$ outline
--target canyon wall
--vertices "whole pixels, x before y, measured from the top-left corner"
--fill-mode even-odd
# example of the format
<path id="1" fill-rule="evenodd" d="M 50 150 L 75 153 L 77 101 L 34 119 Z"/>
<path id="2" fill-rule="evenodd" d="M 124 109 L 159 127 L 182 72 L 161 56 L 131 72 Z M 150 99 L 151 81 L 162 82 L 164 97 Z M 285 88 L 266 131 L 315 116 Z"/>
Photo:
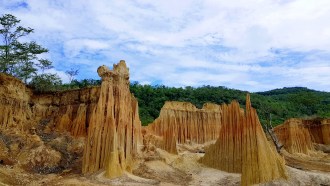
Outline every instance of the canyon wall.
<path id="1" fill-rule="evenodd" d="M 27 131 L 33 127 L 37 127 L 38 124 L 47 125 L 48 130 L 56 130 L 60 132 L 69 132 L 74 136 L 86 136 L 88 121 L 90 117 L 90 114 L 98 99 L 99 95 L 99 87 L 95 87 L 76 90 L 65 91 L 53 93 L 34 93 L 19 80 L 13 77 L 4 74 L 0 74 L 0 108 L 3 112 L 0 116 L 0 128 L 7 129 L 14 128 L 23 131 Z"/>
<path id="2" fill-rule="evenodd" d="M 255 109 L 251 107 L 250 98 L 247 94 L 246 110 L 241 109 L 238 102 L 234 101 L 228 105 L 225 104 L 221 105 L 222 114 L 221 123 L 221 127 L 219 131 L 219 137 L 214 145 L 212 145 L 207 149 L 203 158 L 201 158 L 200 162 L 208 166 L 229 172 L 242 173 L 241 182 L 242 185 L 248 185 L 270 181 L 279 178 L 287 178 L 283 158 L 278 155 L 275 149 L 271 147 L 261 126 Z"/>
<path id="3" fill-rule="evenodd" d="M 302 153 L 309 154 L 310 151 L 315 151 L 313 144 L 314 143 L 329 145 L 330 143 L 330 119 L 304 119 L 292 118 L 287 120 L 282 124 L 274 128 L 274 130 L 279 140 L 284 146 L 287 151 L 291 153 Z"/>
<path id="4" fill-rule="evenodd" d="M 32 93 L 32 91 L 25 86 L 21 81 L 13 77 L 0 73 L 0 108 L 1 112 L 0 117 L 0 128 L 6 129 L 7 128 L 15 128 L 20 130 L 24 130 L 24 128 L 27 124 L 32 115 L 29 103 Z M 31 122 L 28 123 L 31 124 Z"/>
<path id="5" fill-rule="evenodd" d="M 36 129 L 50 134 L 55 131 L 62 133 L 69 133 L 75 137 L 81 136 L 86 137 L 85 146 L 83 156 L 82 173 L 92 173 L 105 168 L 106 176 L 110 178 L 116 177 L 121 175 L 123 171 L 131 171 L 135 154 L 137 154 L 142 143 L 141 124 L 138 113 L 138 102 L 130 92 L 129 87 L 129 72 L 124 61 L 120 61 L 117 65 L 114 65 L 113 70 L 109 70 L 106 66 L 99 67 L 98 73 L 102 79 L 102 83 L 101 87 L 95 87 L 66 91 L 47 93 L 34 93 L 19 80 L 4 74 L 0 74 L 0 108 L 2 112 L 0 116 L 0 129 L 19 131 L 24 135 Z"/>
<path id="6" fill-rule="evenodd" d="M 316 143 L 321 144 L 330 145 L 330 119 L 304 119 L 303 118 L 302 123 L 305 128 L 307 128 L 311 135 L 312 139 L 313 142 Z"/>
<path id="7" fill-rule="evenodd" d="M 34 115 L 33 117 L 38 121 L 48 122 L 48 126 L 50 127 L 50 130 L 54 130 L 60 132 L 70 132 L 72 136 L 87 136 L 87 131 L 88 123 L 90 119 L 91 113 L 95 106 L 99 97 L 100 87 L 92 87 L 91 88 L 87 88 L 76 90 L 65 91 L 52 94 L 44 94 L 34 95 L 32 98 L 32 103 L 35 103 L 31 108 Z"/>
<path id="8" fill-rule="evenodd" d="M 303 124 L 301 119 L 297 119 L 293 118 L 286 121 L 285 122 L 285 123 L 274 128 L 274 131 L 280 142 L 288 152 L 293 153 L 303 153 L 308 154 L 309 151 L 313 151 L 315 150 L 313 144 L 311 135 L 307 128 L 305 128 Z"/>
<path id="9" fill-rule="evenodd" d="M 100 95 L 97 104 L 91 114 L 86 142 L 85 145 L 82 169 L 83 173 L 92 173 L 104 168 L 106 177 L 113 178 L 120 176 L 125 171 L 131 171 L 134 156 L 139 150 L 138 145 L 142 144 L 141 129 L 141 123 L 138 114 L 138 104 L 136 99 L 131 94 L 129 88 L 129 72 L 124 61 L 120 61 L 118 65 L 114 65 L 113 70 L 109 70 L 105 65 L 98 68 L 98 73 L 102 80 Z"/>
<path id="10" fill-rule="evenodd" d="M 164 105 L 160 112 L 159 117 L 152 123 L 146 127 L 156 135 L 163 136 L 169 130 L 171 131 L 177 143 L 184 143 L 188 142 L 201 143 L 217 139 L 219 134 L 221 115 L 221 110 L 219 105 L 208 103 L 204 105 L 202 109 L 198 109 L 192 104 L 187 102 L 168 101 Z"/>

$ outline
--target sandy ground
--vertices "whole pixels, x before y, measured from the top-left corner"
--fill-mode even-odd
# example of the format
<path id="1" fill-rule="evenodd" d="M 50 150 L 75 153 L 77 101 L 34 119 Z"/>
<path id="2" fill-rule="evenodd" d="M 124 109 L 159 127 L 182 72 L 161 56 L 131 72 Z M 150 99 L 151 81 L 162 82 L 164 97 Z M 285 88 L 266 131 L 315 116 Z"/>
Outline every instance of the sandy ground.
<path id="1" fill-rule="evenodd" d="M 162 186 L 183 185 L 219 186 L 224 185 L 228 186 L 235 185 L 240 185 L 240 174 L 234 174 L 206 167 L 199 163 L 197 160 L 205 154 L 193 151 L 203 151 L 199 148 L 190 148 L 186 147 L 181 149 L 179 155 L 174 155 L 170 154 L 165 151 L 158 149 L 153 153 L 153 158 L 143 158 L 137 163 L 133 173 L 126 173 L 121 177 L 110 180 L 103 177 L 103 172 L 102 171 L 86 176 L 79 174 L 68 173 L 64 172 L 60 174 L 49 174 L 45 175 L 28 173 L 18 167 L 0 165 L 0 186 L 5 185 L 28 185 L 32 186 L 43 185 L 51 186 L 64 185 L 94 185 L 98 186 L 109 185 L 158 185 Z M 260 184 L 261 185 L 286 185 L 290 186 L 297 185 L 330 185 L 330 173 L 326 172 L 301 170 L 287 166 L 287 170 L 289 175 L 289 180 L 276 180 L 268 183 Z"/>

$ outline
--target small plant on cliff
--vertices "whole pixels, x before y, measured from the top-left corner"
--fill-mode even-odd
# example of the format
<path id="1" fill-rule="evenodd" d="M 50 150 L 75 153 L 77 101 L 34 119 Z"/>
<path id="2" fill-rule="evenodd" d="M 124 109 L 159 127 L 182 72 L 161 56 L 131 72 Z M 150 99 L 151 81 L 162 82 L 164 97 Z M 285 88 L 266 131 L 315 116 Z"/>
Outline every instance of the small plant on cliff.
<path id="1" fill-rule="evenodd" d="M 38 55 L 48 52 L 48 49 L 44 48 L 38 44 L 34 41 L 26 42 L 21 42 L 20 38 L 27 36 L 31 33 L 33 33 L 33 28 L 27 28 L 17 25 L 21 22 L 16 17 L 10 14 L 5 14 L 0 17 L 0 37 L 2 38 L 0 42 L 0 72 L 2 72 L 16 77 L 27 83 L 28 80 L 38 75 L 39 68 L 43 72 L 47 69 L 52 68 L 52 62 L 48 60 L 44 59 L 39 59 Z"/>

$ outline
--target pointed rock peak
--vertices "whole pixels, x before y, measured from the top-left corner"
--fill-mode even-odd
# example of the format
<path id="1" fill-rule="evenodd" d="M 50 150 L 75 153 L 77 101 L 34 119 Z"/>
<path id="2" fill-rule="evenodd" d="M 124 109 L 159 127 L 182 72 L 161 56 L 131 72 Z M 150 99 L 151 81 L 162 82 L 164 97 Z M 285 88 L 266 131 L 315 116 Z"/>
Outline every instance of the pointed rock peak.
<path id="1" fill-rule="evenodd" d="M 247 93 L 246 98 L 246 110 L 249 110 L 251 107 L 250 95 L 251 94 Z"/>
<path id="2" fill-rule="evenodd" d="M 125 75 L 129 75 L 129 69 L 128 69 L 125 61 L 123 60 L 119 60 L 121 61 L 117 64 L 114 64 L 113 69 L 113 70 L 119 74 L 119 75 L 121 74 Z"/>
<path id="3" fill-rule="evenodd" d="M 99 75 L 102 79 L 102 81 L 109 80 L 113 77 L 114 72 L 107 67 L 108 66 L 103 65 L 101 66 L 97 69 L 98 76 Z"/>
<path id="4" fill-rule="evenodd" d="M 124 81 L 129 80 L 129 69 L 128 69 L 124 60 L 121 60 L 118 64 L 114 64 L 113 66 L 113 70 L 109 69 L 108 67 L 104 65 L 100 66 L 97 70 L 98 74 L 102 79 L 103 81 L 106 80 L 111 80 L 113 77 L 115 81 L 118 81 L 120 79 L 124 79 Z"/>

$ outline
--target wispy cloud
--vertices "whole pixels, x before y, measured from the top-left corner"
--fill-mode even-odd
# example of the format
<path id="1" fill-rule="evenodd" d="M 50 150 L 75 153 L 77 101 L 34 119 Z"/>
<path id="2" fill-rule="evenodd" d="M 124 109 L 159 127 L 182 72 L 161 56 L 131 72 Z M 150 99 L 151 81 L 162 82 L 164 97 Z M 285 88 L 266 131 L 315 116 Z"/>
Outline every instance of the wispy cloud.
<path id="1" fill-rule="evenodd" d="M 146 83 L 159 83 L 171 86 L 196 86 L 207 85 L 224 86 L 252 91 L 258 91 L 287 86 L 304 86 L 320 90 L 330 91 L 330 25 L 326 23 L 330 18 L 330 1 L 326 0 L 313 1 L 305 0 L 272 0 L 268 1 L 248 0 L 223 1 L 208 0 L 202 1 L 198 0 L 178 1 L 127 0 L 119 1 L 100 0 L 96 1 L 88 0 L 84 1 L 72 0 L 14 0 L 10 1 L 0 1 L 0 12 L 13 14 L 22 20 L 22 24 L 35 28 L 35 33 L 30 37 L 51 50 L 48 55 L 54 63 L 57 71 L 62 73 L 70 67 L 80 68 L 79 78 L 97 78 L 96 71 L 98 66 L 103 64 L 110 65 L 122 59 L 127 61 L 131 74 L 131 80 Z"/>

